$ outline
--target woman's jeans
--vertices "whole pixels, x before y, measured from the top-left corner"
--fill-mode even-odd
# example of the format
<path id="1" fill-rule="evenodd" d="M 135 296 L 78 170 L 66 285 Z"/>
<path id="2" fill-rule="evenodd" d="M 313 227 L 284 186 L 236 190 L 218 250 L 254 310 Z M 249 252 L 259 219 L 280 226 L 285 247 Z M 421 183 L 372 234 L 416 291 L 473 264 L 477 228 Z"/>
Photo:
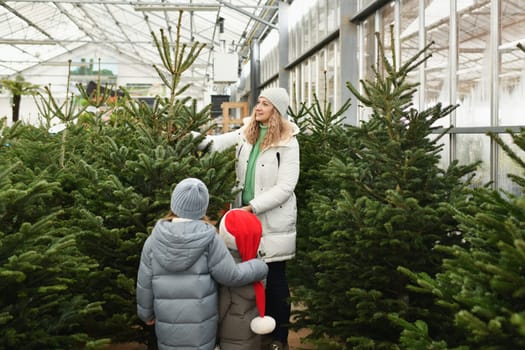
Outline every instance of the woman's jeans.
<path id="1" fill-rule="evenodd" d="M 267 264 L 269 268 L 266 283 L 266 314 L 272 317 L 276 320 L 276 327 L 272 334 L 273 340 L 278 340 L 287 345 L 289 324 L 290 321 L 291 307 L 289 300 L 290 294 L 288 283 L 286 277 L 286 265 L 285 261 L 280 261 L 278 262 L 272 262 Z"/>

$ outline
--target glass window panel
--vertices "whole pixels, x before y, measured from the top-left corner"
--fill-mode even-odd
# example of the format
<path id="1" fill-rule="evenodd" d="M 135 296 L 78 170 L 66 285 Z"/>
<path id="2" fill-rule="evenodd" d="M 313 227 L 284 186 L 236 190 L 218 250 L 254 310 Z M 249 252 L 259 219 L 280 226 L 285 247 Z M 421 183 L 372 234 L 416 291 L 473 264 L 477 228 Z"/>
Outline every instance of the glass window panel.
<path id="1" fill-rule="evenodd" d="M 289 44 L 288 57 L 289 61 L 292 61 L 298 56 L 297 41 L 298 36 L 296 27 L 292 27 L 289 32 Z"/>
<path id="2" fill-rule="evenodd" d="M 319 29 L 318 12 L 318 8 L 317 1 L 310 9 L 309 13 L 307 15 L 309 23 L 311 36 L 311 45 L 313 45 L 318 42 L 319 38 Z"/>
<path id="3" fill-rule="evenodd" d="M 442 151 L 439 154 L 440 158 L 439 162 L 439 166 L 445 170 L 448 166 L 450 162 L 450 135 L 444 135 L 438 142 L 443 145 Z M 432 134 L 428 137 L 432 140 L 433 140 L 441 135 L 438 134 Z"/>
<path id="4" fill-rule="evenodd" d="M 327 0 L 319 0 L 318 7 L 318 17 L 317 15 L 319 26 L 318 30 L 320 39 L 324 38 L 327 34 Z"/>
<path id="5" fill-rule="evenodd" d="M 303 35 L 304 37 L 303 31 L 303 27 L 300 22 L 299 20 L 296 24 L 296 57 L 299 57 L 303 51 Z"/>
<path id="6" fill-rule="evenodd" d="M 301 94 L 301 98 L 300 100 L 308 105 L 311 103 L 308 99 L 308 94 L 309 76 L 309 72 L 308 61 L 305 61 L 305 62 L 301 64 L 302 70 L 302 83 Z"/>
<path id="7" fill-rule="evenodd" d="M 327 101 L 333 104 L 331 105 L 335 107 L 335 90 L 336 82 L 335 78 L 337 73 L 338 65 L 337 63 L 338 61 L 336 57 L 340 56 L 336 52 L 336 43 L 334 42 L 328 45 L 328 50 L 326 72 L 327 96 Z"/>
<path id="8" fill-rule="evenodd" d="M 376 62 L 377 57 L 376 56 L 377 48 L 375 36 L 375 23 L 374 16 L 370 16 L 366 21 L 364 21 L 362 26 L 364 38 L 363 43 L 363 50 L 364 54 L 363 61 L 364 77 L 361 77 L 366 80 L 375 79 L 372 67 Z"/>
<path id="9" fill-rule="evenodd" d="M 376 47 L 373 35 L 374 31 L 373 17 L 370 17 L 360 24 L 358 32 L 359 37 L 358 41 L 359 63 L 360 64 L 359 71 L 359 80 L 366 80 L 375 79 L 371 68 L 375 61 L 375 55 Z M 361 106 L 358 110 L 358 121 L 366 121 L 371 113 L 370 109 Z M 355 87 L 361 92 L 363 92 L 361 83 L 360 85 Z"/>
<path id="10" fill-rule="evenodd" d="M 326 48 L 323 48 L 318 54 L 318 90 L 317 94 L 319 101 L 323 102 L 326 101 L 327 96 L 326 92 L 327 88 L 326 73 Z"/>
<path id="11" fill-rule="evenodd" d="M 403 0 L 401 3 L 401 7 L 400 11 L 401 15 L 400 32 L 401 58 L 403 64 L 406 61 L 416 55 L 419 50 L 419 31 L 420 29 L 418 11 L 419 5 L 418 7 L 419 0 Z M 390 30 L 388 30 L 388 35 L 390 35 Z M 393 6 L 391 11 L 393 13 Z"/>
<path id="12" fill-rule="evenodd" d="M 439 102 L 446 104 L 450 103 L 448 71 L 449 63 L 448 59 L 449 55 L 449 34 L 450 28 L 449 24 L 450 12 L 449 1 L 435 0 L 426 4 L 425 11 L 425 20 L 426 42 L 435 42 L 431 49 L 432 56 L 427 61 L 425 69 L 425 80 L 424 93 L 426 106 L 433 106 Z"/>
<path id="13" fill-rule="evenodd" d="M 334 80 L 332 85 L 333 91 L 333 105 L 335 108 L 339 108 L 341 101 L 341 93 L 340 88 L 341 82 L 339 78 L 341 75 L 341 57 L 339 45 L 338 41 L 334 41 L 333 45 L 336 59 L 335 62 Z"/>
<path id="14" fill-rule="evenodd" d="M 500 59 L 499 86 L 499 108 L 498 119 L 499 125 L 525 125 L 525 119 L 524 115 L 525 105 L 525 53 L 516 46 L 518 41 L 525 45 L 525 0 L 501 0 L 500 31 L 501 44 L 499 49 Z"/>
<path id="15" fill-rule="evenodd" d="M 318 59 L 317 55 L 314 55 L 310 60 L 310 90 L 309 97 L 312 102 L 313 102 L 313 94 L 319 95 L 318 94 L 317 88 L 318 76 Z"/>
<path id="16" fill-rule="evenodd" d="M 302 47 L 302 52 L 304 52 L 310 48 L 311 42 L 311 30 L 309 20 L 309 16 L 307 12 L 303 17 L 301 23 L 302 21 L 302 27 L 303 33 L 302 40 L 303 38 Z"/>
<path id="17" fill-rule="evenodd" d="M 508 174 L 512 174 L 520 176 L 523 176 L 523 169 L 513 160 L 499 147 L 498 149 L 499 157 L 499 163 L 500 163 L 498 175 L 498 186 L 499 188 L 518 195 L 522 194 L 522 188 L 511 180 L 508 176 Z M 506 134 L 501 134 L 500 136 L 504 141 L 521 159 L 525 159 L 525 152 L 518 147 L 514 144 L 510 135 Z"/>
<path id="18" fill-rule="evenodd" d="M 490 138 L 483 134 L 457 134 L 456 137 L 457 146 L 456 157 L 459 163 L 464 165 L 473 163 L 480 160 L 483 161 L 476 171 L 476 172 L 473 182 L 474 186 L 483 186 L 489 182 L 491 177 L 490 172 L 490 156 L 491 152 L 490 143 Z"/>
<path id="19" fill-rule="evenodd" d="M 313 58 L 309 58 L 311 59 L 308 59 L 307 68 L 307 75 L 308 83 L 306 86 L 306 96 L 305 96 L 309 104 L 313 103 L 314 81 L 315 65 L 315 61 Z"/>
<path id="20" fill-rule="evenodd" d="M 300 86 L 300 71 L 299 67 L 296 67 L 290 71 L 289 82 L 290 86 L 289 89 L 292 108 L 295 110 L 298 110 L 300 102 L 299 97 L 299 93 L 298 89 Z"/>
<path id="21" fill-rule="evenodd" d="M 328 21 L 327 19 L 328 27 L 328 31 L 331 32 L 339 28 L 339 19 L 338 12 L 339 4 L 339 0 L 337 1 L 333 0 L 329 0 L 328 3 Z"/>
<path id="22" fill-rule="evenodd" d="M 385 53 L 387 58 L 392 58 L 392 53 L 393 49 L 391 46 L 391 36 L 394 29 L 393 27 L 395 19 L 394 18 L 394 8 L 395 4 L 396 3 L 392 2 L 381 9 L 382 25 L 382 29 L 380 35 L 385 49 Z"/>
<path id="23" fill-rule="evenodd" d="M 457 96 L 460 106 L 456 113 L 456 126 L 491 126 L 490 109 L 491 84 L 489 43 L 490 15 L 490 3 L 473 4 L 472 0 L 458 0 L 457 4 L 458 36 L 458 59 L 457 82 Z"/>
<path id="24" fill-rule="evenodd" d="M 341 0 L 334 0 L 333 2 L 335 6 L 336 13 L 335 14 L 335 26 L 334 30 L 340 27 L 341 12 L 341 8 L 340 4 Z M 332 2 L 331 0 L 330 2 Z"/>
<path id="25" fill-rule="evenodd" d="M 295 101 L 295 88 L 294 90 L 296 78 L 294 69 L 293 69 L 289 71 L 289 84 L 288 88 L 290 99 L 290 106 L 293 110 L 297 110 L 297 107 Z"/>
<path id="26" fill-rule="evenodd" d="M 397 63 L 398 67 L 412 58 L 418 53 L 419 49 L 420 22 L 419 11 L 419 0 L 401 0 L 400 19 L 400 38 L 399 40 L 401 49 L 400 56 L 402 61 Z M 408 73 L 407 81 L 411 83 L 419 83 L 420 70 L 416 69 Z M 419 106 L 419 94 L 414 94 L 413 98 L 414 106 Z M 393 14 L 388 13 L 389 16 L 393 16 Z M 393 7 L 391 7 L 391 12 L 393 12 Z M 391 32 L 389 28 L 387 32 Z M 385 20 L 385 25 L 387 24 Z"/>
<path id="27" fill-rule="evenodd" d="M 377 0 L 360 0 L 358 7 L 358 10 L 362 10 L 372 3 L 373 2 Z"/>

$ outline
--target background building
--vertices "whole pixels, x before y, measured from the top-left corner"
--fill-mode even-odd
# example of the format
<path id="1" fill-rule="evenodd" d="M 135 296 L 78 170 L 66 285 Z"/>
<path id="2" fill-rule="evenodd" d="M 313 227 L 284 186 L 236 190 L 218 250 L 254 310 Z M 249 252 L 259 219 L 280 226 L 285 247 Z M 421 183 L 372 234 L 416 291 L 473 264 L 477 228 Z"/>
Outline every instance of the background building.
<path id="1" fill-rule="evenodd" d="M 103 82 L 128 88 L 139 98 L 165 93 L 152 65 L 160 63 L 151 35 L 163 28 L 172 36 L 177 27 L 180 10 L 184 11 L 180 23 L 182 38 L 189 45 L 196 41 L 206 43 L 205 48 L 184 81 L 193 84 L 189 93 L 203 105 L 213 102 L 213 96 L 229 97 L 230 101 L 246 101 L 252 107 L 259 90 L 271 86 L 281 86 L 289 89 L 295 108 L 301 103 L 310 104 L 314 95 L 337 108 L 352 96 L 346 87 L 347 81 L 359 86 L 359 80 L 371 77 L 371 67 L 378 57 L 377 31 L 384 39 L 387 52 L 395 49 L 397 63 L 401 64 L 431 42 L 431 58 L 410 78 L 421 85 L 413 105 L 422 109 L 437 103 L 461 105 L 441 126 L 453 126 L 446 139 L 442 160 L 444 168 L 454 158 L 465 164 L 481 158 L 483 164 L 477 175 L 480 184 L 492 181 L 497 188 L 517 191 L 505 175 L 517 168 L 485 133 L 489 131 L 504 133 L 506 129 L 518 130 L 525 125 L 525 54 L 516 45 L 525 42 L 525 0 L 301 0 L 289 1 L 267 0 L 198 0 L 192 1 L 59 0 L 55 1 L 4 1 L 0 3 L 0 77 L 11 78 L 19 74 L 34 84 L 50 85 L 57 97 L 66 98 L 66 91 L 75 91 L 75 83 L 92 80 L 103 70 Z M 23 98 L 21 111 L 22 119 L 29 122 L 38 122 L 38 111 L 31 98 Z M 356 125 L 367 118 L 367 110 L 353 103 L 346 115 L 346 122 Z M 4 88 L 0 94 L 0 116 L 10 116 L 10 95 Z M 71 80 L 67 87 L 68 60 L 71 60 Z M 392 49 L 390 38 L 391 33 L 394 39 Z"/>

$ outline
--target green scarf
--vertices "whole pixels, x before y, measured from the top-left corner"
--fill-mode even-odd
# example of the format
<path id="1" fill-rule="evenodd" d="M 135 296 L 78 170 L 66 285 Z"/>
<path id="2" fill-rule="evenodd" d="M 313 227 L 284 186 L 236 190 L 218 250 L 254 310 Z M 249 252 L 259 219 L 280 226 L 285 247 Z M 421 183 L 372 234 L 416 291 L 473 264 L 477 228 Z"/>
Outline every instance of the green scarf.
<path id="1" fill-rule="evenodd" d="M 244 188 L 242 194 L 242 201 L 243 205 L 248 205 L 250 201 L 254 198 L 255 194 L 254 192 L 255 188 L 255 171 L 256 161 L 259 155 L 261 150 L 260 146 L 267 132 L 267 126 L 263 126 L 262 124 L 259 124 L 260 132 L 257 140 L 251 151 L 248 162 L 246 171 Z"/>

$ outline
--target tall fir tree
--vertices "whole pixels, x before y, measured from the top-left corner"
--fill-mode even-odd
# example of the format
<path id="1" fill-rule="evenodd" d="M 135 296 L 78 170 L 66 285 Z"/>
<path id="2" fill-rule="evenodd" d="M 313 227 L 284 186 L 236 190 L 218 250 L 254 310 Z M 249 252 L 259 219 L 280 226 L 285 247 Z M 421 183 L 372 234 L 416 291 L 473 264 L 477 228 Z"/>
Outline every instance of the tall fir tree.
<path id="1" fill-rule="evenodd" d="M 202 137 L 194 138 L 188 131 L 199 127 L 205 131 L 210 129 L 209 106 L 199 110 L 194 101 L 184 95 L 186 88 L 179 86 L 180 76 L 194 61 L 200 43 L 191 48 L 170 44 L 161 30 L 157 48 L 166 67 L 156 67 L 171 92 L 168 98 L 157 97 L 152 107 L 134 100 L 126 93 L 116 101 L 109 101 L 109 95 L 98 89 L 89 97 L 83 87 L 78 86 L 86 105 L 77 106 L 78 97 L 72 95 L 59 104 L 47 88 L 39 105 L 44 121 L 40 127 L 17 123 L 10 127 L 3 127 L 0 151 L 2 202 L 0 206 L 0 272 L 3 293 L 0 299 L 0 347 L 21 349 L 94 349 L 110 342 L 137 341 L 144 343 L 151 349 L 157 348 L 153 330 L 136 318 L 135 283 L 140 253 L 143 243 L 156 221 L 165 215 L 169 209 L 170 194 L 177 182 L 188 176 L 201 178 L 208 186 L 210 193 L 209 218 L 216 221 L 227 202 L 233 200 L 234 158 L 230 152 L 201 152 L 196 148 Z M 48 131 L 51 121 L 58 118 L 65 128 L 57 133 Z M 175 54 L 167 54 L 167 50 L 174 50 Z"/>
<path id="2" fill-rule="evenodd" d="M 298 301 L 306 306 L 297 316 L 300 323 L 314 332 L 307 338 L 321 349 L 397 349 L 402 328 L 391 321 L 388 315 L 395 314 L 411 321 L 428 314 L 432 300 L 428 296 L 417 294 L 406 288 L 408 278 L 397 270 L 397 266 L 404 266 L 433 275 L 439 271 L 442 253 L 432 249 L 438 240 L 446 246 L 460 241 L 454 233 L 456 224 L 446 204 L 462 202 L 469 177 L 476 165 L 459 166 L 455 161 L 446 169 L 439 168 L 439 158 L 443 147 L 439 140 L 444 133 L 433 135 L 438 127 L 436 123 L 453 111 L 456 106 L 443 107 L 440 103 L 421 112 L 412 107 L 412 100 L 417 85 L 409 82 L 406 76 L 428 58 L 424 55 L 428 47 L 399 67 L 392 52 L 391 62 L 385 54 L 379 37 L 380 64 L 373 68 L 375 80 L 361 82 L 363 93 L 348 83 L 348 87 L 360 103 L 371 110 L 370 118 L 357 127 L 347 126 L 344 138 L 325 167 L 318 166 L 317 176 L 310 174 L 310 178 L 317 178 L 317 192 L 310 191 L 308 207 L 311 213 L 310 220 L 302 225 L 309 225 L 313 248 L 306 254 L 311 266 L 315 266 L 313 287 L 297 288 L 295 292 Z"/>
<path id="3" fill-rule="evenodd" d="M 437 323 L 426 317 L 414 322 L 394 318 L 404 328 L 402 340 L 405 348 L 415 348 L 450 349 L 465 349 L 496 350 L 525 348 L 525 274 L 523 270 L 525 263 L 525 200 L 523 196 L 525 192 L 525 162 L 523 158 L 525 151 L 525 128 L 518 132 L 508 132 L 515 147 L 514 149 L 497 134 L 488 133 L 518 166 L 522 173 L 508 175 L 521 191 L 514 193 L 483 187 L 472 189 L 468 206 L 451 207 L 459 223 L 458 232 L 466 244 L 449 246 L 438 245 L 436 249 L 445 255 L 441 272 L 436 277 L 411 269 L 403 268 L 399 269 L 412 279 L 411 289 L 419 293 L 432 296 L 435 300 L 434 312 L 444 315 L 442 324 Z M 440 331 L 444 322 L 455 329 L 456 338 Z M 524 52 L 524 46 L 518 45 Z"/>
<path id="4" fill-rule="evenodd" d="M 318 231 L 310 226 L 312 215 L 312 211 L 308 204 L 312 193 L 322 192 L 326 183 L 319 180 L 319 169 L 325 166 L 335 153 L 343 151 L 341 146 L 345 144 L 345 132 L 343 115 L 350 105 L 350 100 L 346 101 L 338 110 L 333 111 L 331 103 L 319 100 L 315 94 L 312 106 L 302 103 L 296 112 L 291 109 L 287 112 L 291 118 L 299 127 L 301 131 L 298 135 L 298 140 L 301 149 L 300 156 L 300 178 L 295 190 L 297 198 L 297 230 L 298 234 L 296 256 L 287 266 L 289 273 L 292 289 L 305 286 L 315 287 L 315 279 L 306 277 L 314 275 L 315 267 L 308 255 L 312 249 L 318 249 L 311 237 L 317 237 Z M 294 327 L 301 327 L 301 322 L 295 322 Z"/>
<path id="5" fill-rule="evenodd" d="M 2 131 L 0 152 L 0 162 L 3 166 L 0 176 L 0 273 L 2 292 L 0 298 L 0 349 L 80 348 L 95 348 L 108 341 L 91 335 L 83 327 L 85 319 L 93 317 L 102 311 L 102 301 L 90 301 L 84 293 L 86 274 L 98 264 L 79 252 L 73 233 L 82 228 L 73 225 L 67 220 L 68 196 L 55 176 L 58 170 L 53 161 L 59 158 L 59 141 L 45 130 L 19 124 Z"/>

